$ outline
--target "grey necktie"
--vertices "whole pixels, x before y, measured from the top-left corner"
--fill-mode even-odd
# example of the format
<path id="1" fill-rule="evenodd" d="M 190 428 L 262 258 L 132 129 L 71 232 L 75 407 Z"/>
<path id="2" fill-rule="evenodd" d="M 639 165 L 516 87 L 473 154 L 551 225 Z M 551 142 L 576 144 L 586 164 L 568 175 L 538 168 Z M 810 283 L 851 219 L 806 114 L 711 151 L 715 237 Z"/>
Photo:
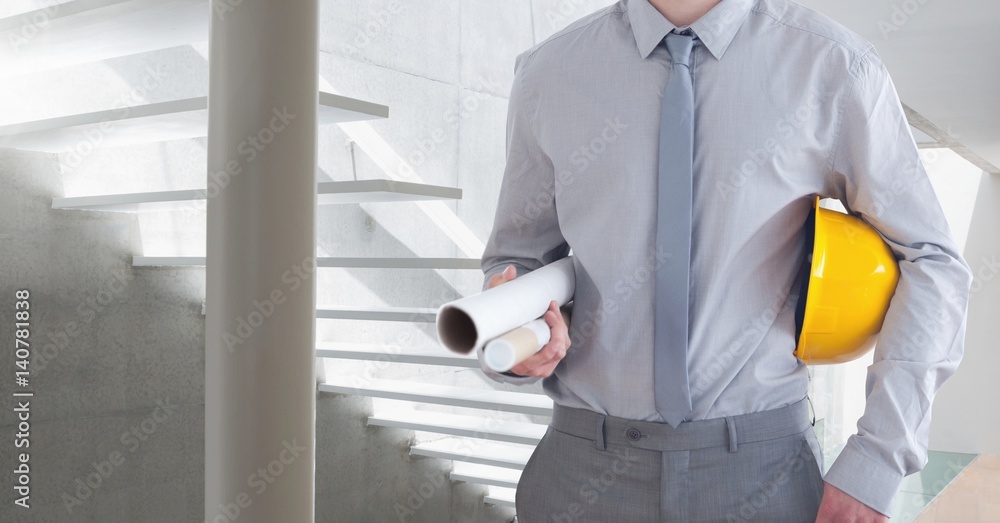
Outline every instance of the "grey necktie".
<path id="1" fill-rule="evenodd" d="M 655 287 L 654 368 L 655 404 L 657 411 L 675 429 L 692 410 L 687 370 L 692 199 L 694 99 L 689 59 L 695 40 L 693 35 L 672 33 L 667 34 L 665 42 L 672 61 L 672 66 L 662 100 L 659 146 L 658 199 L 656 245 L 658 252 L 667 253 L 665 260 L 657 270 Z"/>

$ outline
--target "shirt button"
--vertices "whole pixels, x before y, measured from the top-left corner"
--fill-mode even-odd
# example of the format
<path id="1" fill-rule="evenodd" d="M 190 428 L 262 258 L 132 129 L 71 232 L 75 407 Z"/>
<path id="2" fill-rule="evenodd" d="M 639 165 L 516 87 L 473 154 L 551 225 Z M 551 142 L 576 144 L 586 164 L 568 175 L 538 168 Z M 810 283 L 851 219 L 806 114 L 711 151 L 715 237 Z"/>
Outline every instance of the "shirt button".
<path id="1" fill-rule="evenodd" d="M 635 428 L 631 428 L 626 431 L 626 436 L 629 440 L 633 441 L 637 441 L 641 439 L 641 434 L 639 430 Z"/>

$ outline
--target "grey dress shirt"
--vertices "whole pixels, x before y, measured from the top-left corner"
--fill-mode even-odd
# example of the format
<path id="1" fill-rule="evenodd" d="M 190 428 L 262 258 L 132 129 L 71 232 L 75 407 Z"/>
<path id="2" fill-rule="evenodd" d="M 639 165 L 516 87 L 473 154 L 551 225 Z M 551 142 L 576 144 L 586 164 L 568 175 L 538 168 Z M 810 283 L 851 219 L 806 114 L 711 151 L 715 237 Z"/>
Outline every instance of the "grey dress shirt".
<path id="1" fill-rule="evenodd" d="M 825 480 L 887 515 L 902 478 L 925 465 L 931 400 L 961 360 L 971 273 L 956 246 L 919 156 L 892 82 L 872 45 L 842 26 L 798 4 L 783 0 L 724 0 L 691 26 L 701 41 L 690 58 L 695 92 L 694 176 L 689 364 L 694 420 L 742 414 L 780 407 L 806 396 L 809 378 L 804 363 L 793 355 L 798 274 L 806 249 L 803 228 L 814 194 L 837 199 L 881 232 L 897 257 L 901 274 L 868 375 L 865 413 Z M 645 0 L 623 0 L 578 21 L 517 57 L 507 123 L 507 159 L 493 229 L 482 258 L 485 290 L 489 277 L 514 263 L 519 276 L 573 253 L 576 276 L 570 351 L 542 387 L 556 403 L 632 419 L 660 421 L 653 395 L 653 288 L 660 97 L 671 68 L 662 38 L 675 27 Z M 539 378 L 505 376 L 483 369 L 494 380 L 528 384 Z"/>

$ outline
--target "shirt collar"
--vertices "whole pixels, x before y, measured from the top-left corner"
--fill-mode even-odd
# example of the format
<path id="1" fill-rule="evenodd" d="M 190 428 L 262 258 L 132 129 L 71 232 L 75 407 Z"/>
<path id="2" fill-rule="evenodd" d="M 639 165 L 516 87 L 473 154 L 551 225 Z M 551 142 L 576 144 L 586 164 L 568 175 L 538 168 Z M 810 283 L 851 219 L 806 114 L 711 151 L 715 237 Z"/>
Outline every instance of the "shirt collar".
<path id="1" fill-rule="evenodd" d="M 721 59 L 749 11 L 754 0 L 723 0 L 690 26 L 699 39 L 716 59 Z M 627 0 L 629 19 L 639 52 L 643 58 L 648 57 L 665 36 L 676 27 L 653 7 L 648 0 Z"/>

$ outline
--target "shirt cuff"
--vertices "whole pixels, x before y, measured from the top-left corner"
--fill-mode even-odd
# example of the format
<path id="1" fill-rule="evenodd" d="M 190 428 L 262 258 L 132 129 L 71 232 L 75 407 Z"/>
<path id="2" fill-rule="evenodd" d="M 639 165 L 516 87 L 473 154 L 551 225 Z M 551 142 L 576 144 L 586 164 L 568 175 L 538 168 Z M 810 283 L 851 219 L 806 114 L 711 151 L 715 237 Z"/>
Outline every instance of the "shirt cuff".
<path id="1" fill-rule="evenodd" d="M 827 473 L 824 480 L 862 503 L 884 515 L 890 517 L 896 495 L 902 482 L 903 476 L 866 456 L 851 446 L 850 439 Z"/>

